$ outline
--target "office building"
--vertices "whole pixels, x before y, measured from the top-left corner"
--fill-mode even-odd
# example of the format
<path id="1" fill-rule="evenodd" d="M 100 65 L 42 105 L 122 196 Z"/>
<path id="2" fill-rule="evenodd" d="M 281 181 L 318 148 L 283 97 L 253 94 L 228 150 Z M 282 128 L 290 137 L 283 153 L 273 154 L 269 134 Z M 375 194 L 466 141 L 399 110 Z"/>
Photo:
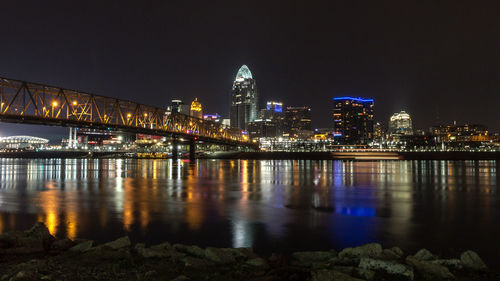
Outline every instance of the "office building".
<path id="1" fill-rule="evenodd" d="M 398 113 L 394 113 L 390 118 L 389 125 L 389 133 L 392 135 L 396 134 L 397 135 L 412 135 L 413 133 L 412 122 L 410 115 L 404 111 L 402 111 Z"/>
<path id="2" fill-rule="evenodd" d="M 238 71 L 233 84 L 231 97 L 230 120 L 231 126 L 239 128 L 243 130 L 247 130 L 247 123 L 254 121 L 258 118 L 258 93 L 255 81 L 249 69 L 245 64 Z"/>
<path id="3" fill-rule="evenodd" d="M 373 122 L 374 116 L 374 100 L 355 97 L 335 97 L 334 102 L 333 118 L 334 124 L 334 138 L 342 144 L 367 144 L 373 140 L 373 136 L 374 126 Z"/>
<path id="4" fill-rule="evenodd" d="M 285 136 L 292 138 L 305 138 L 309 137 L 313 135 L 312 126 L 312 121 L 311 108 L 308 106 L 297 107 L 291 106 L 287 106 L 285 110 L 284 122 L 285 130 Z"/>
<path id="5" fill-rule="evenodd" d="M 198 118 L 203 118 L 202 107 L 201 103 L 199 102 L 197 98 L 195 98 L 192 102 L 190 108 L 190 116 L 192 116 Z"/>

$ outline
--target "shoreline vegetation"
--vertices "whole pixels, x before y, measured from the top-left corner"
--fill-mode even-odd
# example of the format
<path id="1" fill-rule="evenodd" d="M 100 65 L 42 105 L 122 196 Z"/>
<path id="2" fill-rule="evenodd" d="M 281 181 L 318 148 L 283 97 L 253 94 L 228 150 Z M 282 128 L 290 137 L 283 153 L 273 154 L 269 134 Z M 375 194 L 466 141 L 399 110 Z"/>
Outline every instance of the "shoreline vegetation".
<path id="1" fill-rule="evenodd" d="M 465 251 L 457 258 L 439 257 L 423 248 L 414 254 L 407 254 L 397 247 L 384 250 L 380 244 L 374 243 L 339 250 L 311 251 L 295 252 L 290 255 L 274 254 L 267 257 L 259 256 L 250 248 L 218 248 L 212 247 L 202 248 L 194 245 L 172 244 L 166 242 L 148 247 L 143 243 L 132 244 L 127 236 L 102 244 L 83 239 L 55 239 L 43 223 L 38 222 L 29 230 L 8 232 L 0 235 L 0 281 L 60 280 L 173 280 L 177 281 L 196 280 L 266 280 L 355 281 L 366 280 L 370 281 L 393 280 L 479 280 L 483 281 L 500 280 L 499 272 L 488 269 L 478 254 L 471 250 Z"/>

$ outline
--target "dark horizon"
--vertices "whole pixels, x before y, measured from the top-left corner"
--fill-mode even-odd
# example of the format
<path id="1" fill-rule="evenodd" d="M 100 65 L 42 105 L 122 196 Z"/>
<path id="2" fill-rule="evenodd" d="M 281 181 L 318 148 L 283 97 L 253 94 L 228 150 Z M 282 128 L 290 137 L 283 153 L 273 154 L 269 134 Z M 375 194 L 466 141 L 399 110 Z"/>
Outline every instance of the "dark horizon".
<path id="1" fill-rule="evenodd" d="M 174 98 L 181 98 L 187 103 L 198 96 L 206 114 L 218 113 L 228 119 L 232 81 L 240 66 L 246 63 L 252 72 L 259 91 L 259 108 L 269 100 L 282 101 L 285 106 L 312 106 L 314 128 L 332 127 L 331 110 L 334 96 L 354 96 L 375 99 L 375 120 L 386 126 L 391 114 L 404 110 L 410 113 L 415 128 L 426 130 L 437 122 L 483 124 L 493 132 L 500 132 L 498 112 L 500 81 L 497 68 L 500 63 L 500 23 L 496 12 L 500 6 L 497 2 L 466 4 L 452 1 L 428 4 L 385 1 L 360 4 L 356 2 L 340 3 L 317 1 L 310 3 L 295 1 L 265 3 L 215 2 L 165 3 L 161 1 L 142 3 L 123 1 L 72 3 L 61 1 L 3 3 L 0 7 L 0 22 L 5 40 L 0 46 L 0 76 L 62 87 L 164 107 Z M 63 128 L 30 127 L 1 123 L 0 135 L 5 136 L 25 129 L 33 135 L 65 132 Z"/>

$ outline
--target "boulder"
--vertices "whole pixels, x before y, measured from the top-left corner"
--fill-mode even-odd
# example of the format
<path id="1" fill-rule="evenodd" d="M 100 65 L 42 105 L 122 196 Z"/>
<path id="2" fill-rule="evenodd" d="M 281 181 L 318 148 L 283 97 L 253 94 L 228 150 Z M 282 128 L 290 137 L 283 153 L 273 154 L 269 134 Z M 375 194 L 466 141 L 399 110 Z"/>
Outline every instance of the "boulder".
<path id="1" fill-rule="evenodd" d="M 245 263 L 246 265 L 257 268 L 262 269 L 267 269 L 269 266 L 266 260 L 262 258 L 258 257 L 254 258 L 252 258 L 247 260 Z"/>
<path id="2" fill-rule="evenodd" d="M 170 281 L 187 281 L 192 280 L 184 275 L 180 275 Z"/>
<path id="3" fill-rule="evenodd" d="M 26 235 L 30 238 L 35 239 L 41 241 L 41 242 L 43 246 L 47 251 L 50 247 L 50 246 L 55 239 L 50 233 L 50 232 L 43 222 L 37 222 L 33 227 L 26 231 Z"/>
<path id="4" fill-rule="evenodd" d="M 461 270 L 463 269 L 463 265 L 460 259 L 439 259 L 437 260 L 429 261 L 432 263 L 441 265 L 447 267 L 448 269 L 455 270 Z"/>
<path id="5" fill-rule="evenodd" d="M 205 250 L 199 247 L 194 245 L 190 246 L 181 244 L 174 244 L 173 247 L 176 250 L 180 252 L 185 253 L 192 256 L 200 258 L 205 258 Z"/>
<path id="6" fill-rule="evenodd" d="M 24 271 L 20 271 L 15 275 L 8 280 L 11 281 L 32 281 L 39 280 L 38 275 L 34 272 L 30 271 L 26 271 L 22 270 Z"/>
<path id="7" fill-rule="evenodd" d="M 211 265 L 211 263 L 204 259 L 202 259 L 190 256 L 185 256 L 185 257 L 181 259 L 181 261 L 184 265 L 186 268 L 199 269 L 203 269 Z"/>
<path id="8" fill-rule="evenodd" d="M 455 276 L 451 273 L 447 267 L 434 263 L 426 261 L 420 260 L 412 256 L 408 256 L 406 259 L 406 263 L 413 267 L 423 279 L 428 280 L 454 280 Z"/>
<path id="9" fill-rule="evenodd" d="M 118 249 L 128 247 L 130 247 L 131 243 L 129 237 L 127 236 L 125 236 L 104 244 L 102 245 L 105 246 L 109 247 L 113 249 Z"/>
<path id="10" fill-rule="evenodd" d="M 369 281 L 373 280 L 375 276 L 375 272 L 371 270 L 350 266 L 333 266 L 332 270 L 344 273 L 354 277 L 361 278 Z"/>
<path id="11" fill-rule="evenodd" d="M 94 243 L 92 240 L 88 240 L 88 241 L 83 242 L 76 245 L 70 248 L 69 251 L 78 252 L 83 252 L 87 251 L 91 248 Z"/>
<path id="12" fill-rule="evenodd" d="M 151 249 L 160 250 L 165 250 L 172 251 L 174 249 L 170 243 L 168 242 L 164 242 L 156 245 L 154 245 L 150 247 Z"/>
<path id="13" fill-rule="evenodd" d="M 344 273 L 333 270 L 323 269 L 319 270 L 317 270 L 312 272 L 312 276 L 311 280 L 314 281 L 364 281 L 361 279 L 355 278 Z"/>
<path id="14" fill-rule="evenodd" d="M 209 247 L 205 249 L 205 258 L 209 260 L 218 264 L 228 264 L 235 263 L 236 261 L 235 256 L 234 258 L 233 252 L 225 248 L 219 248 Z"/>
<path id="15" fill-rule="evenodd" d="M 372 244 L 368 244 L 357 247 L 351 248 L 346 248 L 342 250 L 339 254 L 340 259 L 341 258 L 358 258 L 356 259 L 365 258 L 375 258 L 379 257 L 382 253 L 382 248 L 380 244 L 376 243 L 370 243 Z"/>
<path id="16" fill-rule="evenodd" d="M 401 258 L 402 256 L 398 254 L 394 251 L 390 249 L 384 249 L 380 257 L 378 258 L 389 260 L 397 260 Z"/>
<path id="17" fill-rule="evenodd" d="M 400 277 L 405 280 L 413 280 L 414 276 L 414 273 L 412 268 L 405 265 L 390 261 L 373 259 L 371 258 L 361 258 L 359 265 L 359 268 L 371 270 L 376 271 L 381 271 L 387 274 L 396 276 Z"/>
<path id="18" fill-rule="evenodd" d="M 424 261 L 428 261 L 437 259 L 437 257 L 431 253 L 431 252 L 426 249 L 422 249 L 418 251 L 413 257 L 417 259 L 418 260 Z"/>
<path id="19" fill-rule="evenodd" d="M 393 247 L 389 249 L 391 251 L 397 255 L 399 255 L 401 258 L 404 254 L 404 252 L 398 247 Z"/>
<path id="20" fill-rule="evenodd" d="M 165 258 L 170 256 L 168 250 L 156 248 L 146 248 L 144 243 L 139 243 L 135 245 L 134 249 L 135 251 L 140 257 L 145 258 Z"/>
<path id="21" fill-rule="evenodd" d="M 64 239 L 57 240 L 52 243 L 51 246 L 50 250 L 57 251 L 65 251 L 69 249 L 75 245 L 75 244 L 72 240 L 68 238 L 64 238 Z"/>
<path id="22" fill-rule="evenodd" d="M 302 252 L 295 252 L 291 255 L 293 259 L 292 264 L 299 266 L 309 267 L 315 265 L 313 264 L 327 263 L 333 258 L 337 257 L 337 253 L 333 251 L 306 251 Z"/>
<path id="23" fill-rule="evenodd" d="M 460 257 L 460 259 L 465 269 L 476 271 L 485 271 L 487 270 L 487 266 L 485 264 L 476 252 L 470 250 L 463 252 Z"/>

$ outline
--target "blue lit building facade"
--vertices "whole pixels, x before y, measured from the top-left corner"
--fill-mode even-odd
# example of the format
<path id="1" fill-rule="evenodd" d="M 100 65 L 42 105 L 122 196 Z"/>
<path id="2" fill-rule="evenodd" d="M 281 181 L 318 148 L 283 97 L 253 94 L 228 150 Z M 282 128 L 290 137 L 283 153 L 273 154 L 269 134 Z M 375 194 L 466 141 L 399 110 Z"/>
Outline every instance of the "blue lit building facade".
<path id="1" fill-rule="evenodd" d="M 373 140 L 374 130 L 374 99 L 367 99 L 356 97 L 336 97 L 334 100 L 333 121 L 334 133 L 334 138 L 343 144 L 367 144 Z"/>

